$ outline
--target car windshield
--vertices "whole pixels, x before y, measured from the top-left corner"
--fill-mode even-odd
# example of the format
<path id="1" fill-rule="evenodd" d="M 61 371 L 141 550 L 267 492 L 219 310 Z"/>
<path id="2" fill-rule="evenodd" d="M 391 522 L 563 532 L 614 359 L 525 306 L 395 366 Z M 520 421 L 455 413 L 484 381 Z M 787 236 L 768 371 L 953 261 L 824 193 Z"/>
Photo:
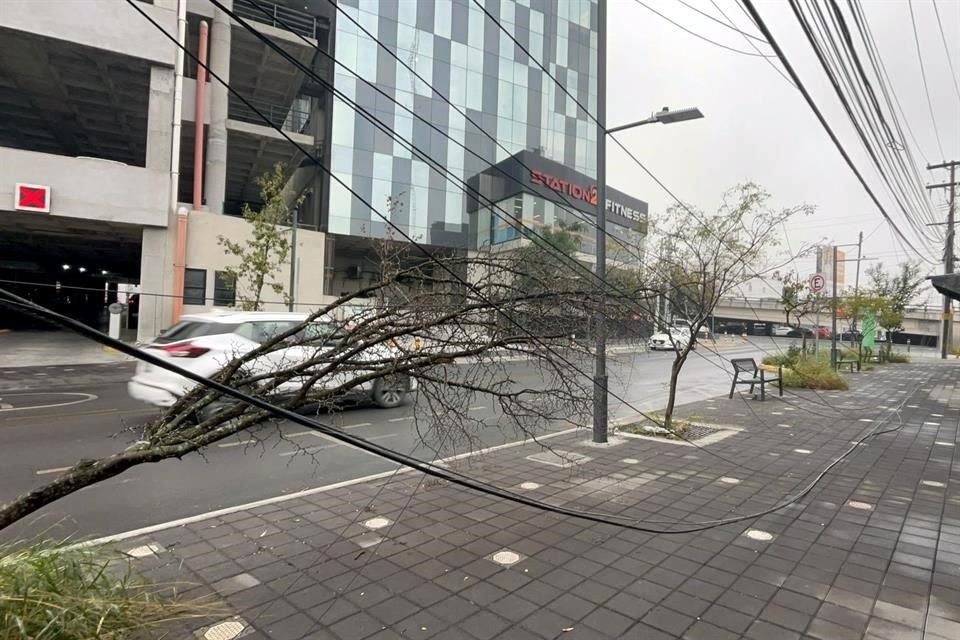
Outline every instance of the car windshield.
<path id="1" fill-rule="evenodd" d="M 152 342 L 156 344 L 167 344 L 201 336 L 228 334 L 232 332 L 237 328 L 237 324 L 191 320 L 182 320 L 164 331 Z"/>

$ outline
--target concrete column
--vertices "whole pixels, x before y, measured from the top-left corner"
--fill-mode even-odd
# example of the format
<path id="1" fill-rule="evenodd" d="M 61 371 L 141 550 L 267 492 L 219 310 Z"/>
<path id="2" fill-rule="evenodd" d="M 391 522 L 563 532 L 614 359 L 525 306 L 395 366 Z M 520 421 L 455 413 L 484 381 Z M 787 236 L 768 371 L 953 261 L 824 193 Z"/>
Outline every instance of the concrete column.
<path id="1" fill-rule="evenodd" d="M 161 331 L 169 326 L 172 314 L 173 268 L 174 222 L 166 228 L 157 228 L 147 227 L 143 228 L 141 255 L 140 299 L 138 333 L 138 340 L 147 340 L 156 336 Z"/>
<path id="2" fill-rule="evenodd" d="M 145 167 L 149 169 L 169 172 L 172 148 L 172 128 L 174 93 L 174 69 L 153 66 L 150 71 L 150 81 L 146 149 L 146 160 Z"/>
<path id="3" fill-rule="evenodd" d="M 207 209 L 212 212 L 222 213 L 226 190 L 227 152 L 227 132 L 226 123 L 228 115 L 229 92 L 221 82 L 211 76 L 208 88 L 210 119 L 207 136 L 207 152 L 204 195 Z M 210 70 L 225 82 L 229 82 L 231 39 L 231 28 L 229 16 L 218 8 L 215 12 L 210 32 L 209 57 Z M 228 0 L 223 3 L 232 9 L 232 2 Z"/>

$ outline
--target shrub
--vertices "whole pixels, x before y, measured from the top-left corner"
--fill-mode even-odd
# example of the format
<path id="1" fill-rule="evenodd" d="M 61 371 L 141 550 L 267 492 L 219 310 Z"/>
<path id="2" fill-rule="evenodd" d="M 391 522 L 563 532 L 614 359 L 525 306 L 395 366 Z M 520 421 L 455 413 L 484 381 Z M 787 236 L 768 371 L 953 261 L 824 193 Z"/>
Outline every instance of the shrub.
<path id="1" fill-rule="evenodd" d="M 163 596 L 161 587 L 150 585 L 134 575 L 127 561 L 107 556 L 103 550 L 50 545 L 39 545 L 16 550 L 0 546 L 0 639 L 27 638 L 34 640 L 122 640 L 137 633 L 174 620 L 213 615 L 215 608 L 197 601 L 187 602 Z"/>
<path id="2" fill-rule="evenodd" d="M 801 359 L 802 353 L 801 349 L 795 345 L 791 345 L 785 353 L 773 355 L 769 355 L 763 358 L 762 363 L 766 365 L 781 366 L 788 368 L 793 367 L 796 362 Z"/>
<path id="3" fill-rule="evenodd" d="M 829 358 L 818 356 L 799 360 L 788 370 L 784 370 L 784 386 L 823 390 L 848 390 L 847 381 L 836 371 L 831 367 Z"/>
<path id="4" fill-rule="evenodd" d="M 890 351 L 887 355 L 887 361 L 891 363 L 909 363 L 910 359 L 909 355 L 901 352 L 895 351 Z"/>

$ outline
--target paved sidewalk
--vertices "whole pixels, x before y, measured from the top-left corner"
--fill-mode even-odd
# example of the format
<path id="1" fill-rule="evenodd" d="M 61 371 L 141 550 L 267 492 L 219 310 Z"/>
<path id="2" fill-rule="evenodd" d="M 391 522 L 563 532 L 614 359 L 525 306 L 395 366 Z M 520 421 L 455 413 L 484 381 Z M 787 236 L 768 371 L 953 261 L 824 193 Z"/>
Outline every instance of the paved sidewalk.
<path id="1" fill-rule="evenodd" d="M 766 401 L 720 398 L 686 406 L 683 412 L 724 428 L 694 435 L 709 443 L 699 447 L 651 439 L 625 438 L 606 448 L 591 447 L 587 431 L 567 433 L 544 442 L 551 450 L 532 444 L 502 449 L 448 463 L 472 477 L 555 505 L 641 521 L 666 530 L 770 509 L 811 482 L 829 463 L 852 446 L 852 454 L 797 503 L 756 519 L 684 534 L 649 533 L 549 513 L 406 472 L 278 500 L 126 539 L 115 545 L 137 556 L 148 577 L 164 582 L 178 581 L 188 595 L 217 594 L 235 614 L 214 628 L 174 627 L 170 637 L 313 639 L 461 638 L 466 639 L 728 639 L 960 638 L 960 487 L 953 477 L 960 406 L 960 367 L 938 364 L 888 366 L 850 376 L 851 392 L 801 393 Z M 895 427 L 855 447 L 850 441 Z"/>
<path id="2" fill-rule="evenodd" d="M 105 364 L 132 361 L 130 357 L 114 351 L 81 336 L 65 331 L 11 331 L 0 333 L 0 369 L 7 368 L 54 366 L 66 366 L 80 364 Z"/>

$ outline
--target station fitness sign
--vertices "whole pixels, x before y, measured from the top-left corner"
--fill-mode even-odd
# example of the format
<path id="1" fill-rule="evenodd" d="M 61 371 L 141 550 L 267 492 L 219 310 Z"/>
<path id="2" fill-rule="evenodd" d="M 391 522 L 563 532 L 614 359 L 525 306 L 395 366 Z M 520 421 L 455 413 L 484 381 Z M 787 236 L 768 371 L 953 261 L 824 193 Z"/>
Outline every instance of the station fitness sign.
<path id="1" fill-rule="evenodd" d="M 596 185 L 584 185 L 570 180 L 566 180 L 537 169 L 531 169 L 528 174 L 531 184 L 544 186 L 554 191 L 596 206 L 598 198 L 598 190 Z M 637 222 L 644 221 L 644 214 L 640 211 L 607 198 L 606 203 L 607 211 L 627 218 Z"/>

